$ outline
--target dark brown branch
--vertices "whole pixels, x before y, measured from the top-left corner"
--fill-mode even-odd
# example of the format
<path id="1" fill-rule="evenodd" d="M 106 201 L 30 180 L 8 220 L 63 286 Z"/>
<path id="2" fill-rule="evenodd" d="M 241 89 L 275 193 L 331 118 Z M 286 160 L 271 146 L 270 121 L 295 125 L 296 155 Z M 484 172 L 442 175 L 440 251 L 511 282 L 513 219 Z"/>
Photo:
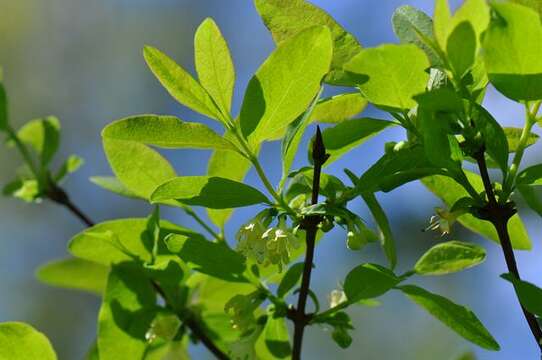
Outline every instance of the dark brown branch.
<path id="1" fill-rule="evenodd" d="M 309 293 L 311 274 L 313 264 L 315 244 L 318 225 L 321 220 L 320 216 L 313 215 L 306 217 L 302 225 L 306 233 L 306 249 L 301 287 L 299 292 L 298 303 L 294 313 L 292 317 L 294 322 L 294 336 L 293 343 L 292 360 L 300 360 L 302 348 L 304 329 L 308 322 L 310 317 L 305 313 L 305 309 Z M 319 127 L 318 126 L 315 140 L 313 144 L 312 154 L 314 166 L 311 203 L 314 205 L 318 202 L 320 183 L 321 169 L 328 157 L 325 148 Z"/>
<path id="2" fill-rule="evenodd" d="M 184 319 L 184 324 L 189 328 L 192 333 L 209 351 L 215 355 L 217 359 L 224 360 L 230 360 L 229 356 L 220 350 L 208 336 L 191 314 Z M 94 226 L 94 222 L 76 206 L 71 201 L 67 193 L 61 188 L 54 186 L 47 195 L 49 199 L 64 206 L 84 223 L 89 227 Z M 155 290 L 166 302 L 167 306 L 172 307 L 167 302 L 167 298 L 164 292 L 158 284 L 153 281 L 152 284 Z"/>
<path id="3" fill-rule="evenodd" d="M 483 182 L 485 191 L 487 196 L 488 202 L 484 210 L 484 215 L 494 226 L 497 232 L 503 252 L 509 273 L 513 275 L 519 280 L 521 279 L 517 265 L 507 226 L 509 219 L 516 212 L 511 203 L 505 204 L 499 204 L 495 196 L 489 176 L 487 165 L 485 159 L 484 151 L 482 150 L 475 156 Z M 542 331 L 535 316 L 527 310 L 521 305 L 524 316 L 535 339 L 542 352 Z"/>

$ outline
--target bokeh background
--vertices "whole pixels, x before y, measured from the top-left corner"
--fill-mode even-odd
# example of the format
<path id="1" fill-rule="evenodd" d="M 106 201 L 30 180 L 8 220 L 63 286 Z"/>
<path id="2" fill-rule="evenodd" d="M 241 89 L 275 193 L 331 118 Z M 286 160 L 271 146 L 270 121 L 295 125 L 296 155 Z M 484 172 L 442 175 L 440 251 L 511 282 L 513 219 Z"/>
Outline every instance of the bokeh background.
<path id="1" fill-rule="evenodd" d="M 140 51 L 145 43 L 156 46 L 173 57 L 186 68 L 193 70 L 193 33 L 204 17 L 213 17 L 221 28 L 230 45 L 237 71 L 235 109 L 239 109 L 244 89 L 251 75 L 275 46 L 249 0 L 0 0 L 0 60 L 9 94 L 12 123 L 17 127 L 32 118 L 53 114 L 62 120 L 63 136 L 60 159 L 74 152 L 86 160 L 85 166 L 67 181 L 66 187 L 75 202 L 96 221 L 149 214 L 149 206 L 108 193 L 90 184 L 88 176 L 110 174 L 101 146 L 100 131 L 105 124 L 127 115 L 143 113 L 174 114 L 188 121 L 207 121 L 200 116 L 177 104 L 160 86 L 146 67 Z M 346 351 L 339 350 L 324 329 L 313 327 L 308 330 L 305 347 L 306 359 L 391 359 L 414 360 L 452 359 L 471 348 L 480 359 L 538 359 L 537 351 L 509 284 L 498 278 L 506 269 L 498 247 L 456 226 L 450 238 L 480 243 L 489 250 L 485 264 L 459 274 L 414 280 L 427 288 L 471 307 L 503 347 L 500 352 L 488 352 L 467 343 L 398 293 L 390 292 L 381 299 L 382 305 L 376 308 L 358 307 L 350 310 L 356 327 L 353 345 Z M 45 286 L 35 280 L 34 271 L 40 264 L 66 255 L 66 242 L 84 227 L 64 209 L 48 202 L 37 205 L 2 197 L 0 201 L 0 321 L 20 320 L 31 323 L 50 337 L 61 359 L 81 359 L 94 338 L 99 300 L 93 296 Z M 424 251 L 441 239 L 436 233 L 421 233 L 439 202 L 417 182 L 390 193 L 378 195 L 391 219 L 399 250 L 399 270 L 407 270 Z M 385 42 L 397 42 L 391 27 L 391 16 L 396 7 L 408 3 L 432 14 L 432 1 L 314 0 L 316 4 L 328 11 L 367 48 Z M 344 231 L 331 232 L 317 250 L 314 286 L 323 303 L 352 267 L 364 261 L 385 262 L 377 245 L 359 252 L 346 250 Z M 339 176 L 345 166 L 359 174 L 382 155 L 384 141 L 403 139 L 401 129 L 389 129 L 328 169 Z M 517 253 L 521 271 L 532 282 L 542 285 L 541 268 L 540 221 L 521 208 L 534 244 L 533 251 Z M 204 151 L 166 151 L 166 156 L 173 162 L 179 173 L 187 175 L 204 174 L 209 153 Z M 520 126 L 523 110 L 491 89 L 485 104 L 502 124 Z M 2 149 L 0 153 L 0 184 L 8 183 L 21 158 L 13 151 Z M 280 167 L 276 161 L 280 145 L 272 143 L 264 146 L 261 157 L 272 179 L 278 180 Z M 251 209 L 237 212 L 227 229 L 231 235 L 251 214 Z M 188 226 L 197 227 L 179 211 L 167 210 L 166 217 Z M 534 145 L 527 154 L 526 162 L 541 161 L 540 145 Z M 366 208 L 357 200 L 351 208 L 369 220 Z M 195 347 L 190 350 L 196 359 L 210 358 L 204 350 Z M 366 115 L 385 116 L 374 108 L 367 108 Z M 247 181 L 258 185 L 257 177 L 251 171 Z M 296 163 L 300 166 L 306 162 L 303 150 Z"/>

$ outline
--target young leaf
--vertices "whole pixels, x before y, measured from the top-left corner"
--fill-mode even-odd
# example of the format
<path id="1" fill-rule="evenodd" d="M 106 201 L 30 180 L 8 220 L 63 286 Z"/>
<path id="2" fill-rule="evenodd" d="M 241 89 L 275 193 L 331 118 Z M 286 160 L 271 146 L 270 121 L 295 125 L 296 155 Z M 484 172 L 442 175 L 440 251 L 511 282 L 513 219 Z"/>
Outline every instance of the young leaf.
<path id="1" fill-rule="evenodd" d="M 452 179 L 444 176 L 437 175 L 423 178 L 421 182 L 450 208 L 454 203 L 461 198 L 469 196 L 466 190 L 460 185 Z M 516 214 L 508 221 L 508 228 L 511 238 L 512 245 L 514 249 L 523 250 L 527 250 L 531 249 L 532 245 L 524 225 L 519 216 Z M 463 226 L 493 241 L 499 243 L 498 236 L 493 226 L 490 222 L 478 219 L 469 214 L 459 216 L 458 220 Z M 476 191 L 482 192 L 484 188 L 482 180 L 480 176 L 469 171 L 465 171 L 468 179 Z"/>
<path id="2" fill-rule="evenodd" d="M 448 60 L 454 74 L 457 79 L 461 79 L 470 68 L 474 65 L 477 43 L 476 34 L 471 24 L 467 21 L 463 21 L 454 28 L 448 38 L 446 51 Z"/>
<path id="3" fill-rule="evenodd" d="M 19 130 L 17 135 L 21 141 L 31 146 L 37 153 L 40 157 L 40 161 L 43 166 L 47 166 L 50 162 L 57 151 L 60 143 L 60 122 L 56 117 L 48 116 L 48 117 L 31 120 L 27 123 Z"/>
<path id="4" fill-rule="evenodd" d="M 362 193 L 362 197 L 369 209 L 378 227 L 381 245 L 392 269 L 395 267 L 397 260 L 395 242 L 387 216 L 373 193 Z"/>
<path id="5" fill-rule="evenodd" d="M 98 317 L 98 347 L 100 360 L 114 360 L 119 358 L 119 354 L 126 358 L 135 359 L 142 359 L 148 345 L 145 336 L 156 313 L 156 297 L 152 286 L 141 269 L 132 263 L 123 263 L 113 267 L 107 281 L 107 285 Z"/>
<path id="6" fill-rule="evenodd" d="M 176 254 L 185 262 L 198 271 L 227 281 L 241 281 L 240 277 L 246 268 L 245 264 L 245 260 L 243 256 L 229 248 L 226 244 L 210 242 L 201 236 L 196 236 L 188 237 L 184 235 L 176 234 L 172 234 L 165 239 L 169 251 Z"/>
<path id="7" fill-rule="evenodd" d="M 331 34 L 326 27 L 312 27 L 285 41 L 280 43 L 277 48 L 260 67 L 248 85 L 243 102 L 240 115 L 240 123 L 243 134 L 247 139 L 250 135 L 251 144 L 258 144 L 265 140 L 272 138 L 275 133 L 280 133 L 305 110 L 319 89 L 322 78 L 328 72 L 332 54 Z"/>
<path id="8" fill-rule="evenodd" d="M 448 27 L 451 21 L 451 12 L 448 4 L 448 0 L 435 0 L 434 21 L 433 29 L 435 38 L 442 49 L 446 49 L 445 44 L 447 40 L 448 34 Z"/>
<path id="9" fill-rule="evenodd" d="M 325 129 L 322 133 L 322 137 L 325 145 L 326 151 L 330 156 L 324 165 L 327 166 L 341 157 L 353 148 L 358 146 L 388 127 L 395 125 L 393 122 L 370 118 L 355 119 L 346 120 L 332 127 Z"/>
<path id="10" fill-rule="evenodd" d="M 513 275 L 509 273 L 500 275 L 502 278 L 512 283 L 514 287 L 522 306 L 528 311 L 538 316 L 538 317 L 542 317 L 542 289 L 531 283 L 518 279 Z"/>
<path id="11" fill-rule="evenodd" d="M 228 46 L 219 29 L 215 22 L 210 18 L 206 18 L 197 29 L 194 40 L 195 56 L 195 67 L 201 84 L 211 96 L 224 115 L 228 116 L 231 110 L 231 105 L 235 81 L 235 70 Z"/>
<path id="12" fill-rule="evenodd" d="M 432 65 L 440 65 L 442 61 L 429 42 L 436 43 L 433 33 L 433 21 L 428 15 L 412 6 L 408 5 L 403 5 L 396 9 L 393 14 L 392 19 L 393 29 L 400 42 L 406 44 L 410 43 L 414 44 L 423 50 L 427 55 Z"/>
<path id="13" fill-rule="evenodd" d="M 426 310 L 432 315 L 464 338 L 488 350 L 496 351 L 500 349 L 499 345 L 488 331 L 483 325 L 472 311 L 465 307 L 454 303 L 446 298 L 436 294 L 431 293 L 419 287 L 412 285 L 405 285 L 398 288 L 411 300 Z"/>
<path id="14" fill-rule="evenodd" d="M 166 148 L 191 148 L 208 149 L 235 150 L 235 147 L 227 140 L 216 133 L 210 128 L 205 125 L 198 123 L 185 122 L 173 116 L 145 115 L 138 115 L 118 120 L 106 126 L 102 132 L 102 137 L 109 139 L 139 142 L 140 143 Z"/>
<path id="15" fill-rule="evenodd" d="M 92 176 L 89 180 L 93 183 L 102 188 L 109 191 L 124 197 L 139 199 L 142 198 L 137 195 L 122 184 L 116 177 L 112 176 Z"/>
<path id="16" fill-rule="evenodd" d="M 125 187 L 138 196 L 147 199 L 158 186 L 168 180 L 176 177 L 175 171 L 166 159 L 161 156 L 158 152 L 143 144 L 135 142 L 104 138 L 103 143 L 104 149 L 110 165 L 114 173 L 119 180 Z"/>
<path id="17" fill-rule="evenodd" d="M 223 116 L 205 89 L 185 70 L 177 64 L 169 57 L 155 48 L 147 46 L 144 49 L 144 57 L 149 67 L 155 76 L 169 93 L 174 98 L 182 104 L 190 108 L 195 111 L 214 119 L 224 121 Z"/>
<path id="18" fill-rule="evenodd" d="M 101 295 L 105 289 L 109 268 L 103 265 L 93 262 L 81 259 L 73 258 L 66 258 L 68 259 L 56 260 L 41 266 L 36 273 L 37 278 L 42 282 L 49 285 L 64 288 L 82 290 Z"/>
<path id="19" fill-rule="evenodd" d="M 397 111 L 407 110 L 415 106 L 413 96 L 424 91 L 428 80 L 428 75 L 425 71 L 429 66 L 429 62 L 423 51 L 411 44 L 396 45 L 388 44 L 373 48 L 363 50 L 344 66 L 345 70 L 356 74 L 367 81 L 358 80 L 357 84 L 362 94 L 373 104 L 386 110 Z"/>
<path id="20" fill-rule="evenodd" d="M 542 185 L 542 164 L 538 164 L 527 168 L 518 173 L 516 181 L 518 185 Z"/>
<path id="21" fill-rule="evenodd" d="M 298 263 L 291 265 L 284 275 L 278 287 L 277 292 L 277 296 L 283 297 L 298 283 L 301 278 L 303 271 L 304 267 L 304 263 Z"/>
<path id="22" fill-rule="evenodd" d="M 486 109 L 477 104 L 473 104 L 472 118 L 477 128 L 482 133 L 487 153 L 490 155 L 492 159 L 496 161 L 504 173 L 506 173 L 508 169 L 508 160 L 509 152 L 507 139 L 503 129 L 500 125 Z"/>
<path id="23" fill-rule="evenodd" d="M 315 26 L 326 26 L 330 29 L 333 40 L 333 57 L 331 65 L 331 72 L 326 78 L 327 83 L 346 86 L 351 85 L 348 75 L 344 73 L 342 67 L 348 61 L 361 50 L 361 46 L 354 36 L 341 27 L 329 14 L 307 1 L 303 0 L 255 0 L 256 7 L 266 26 L 270 31 L 276 43 L 279 44 L 306 29 Z"/>
<path id="24" fill-rule="evenodd" d="M 417 262 L 414 268 L 415 272 L 421 275 L 441 275 L 460 271 L 477 265 L 484 261 L 486 256 L 486 250 L 478 245 L 455 241 L 450 241 L 432 246 Z"/>
<path id="25" fill-rule="evenodd" d="M 50 342 L 44 334 L 38 331 L 31 326 L 27 324 L 19 322 L 5 322 L 0 324 L 0 359 L 13 360 L 33 360 L 37 359 L 44 360 L 56 360 L 57 356 Z"/>
<path id="26" fill-rule="evenodd" d="M 374 298 L 382 295 L 398 284 L 401 281 L 391 271 L 381 266 L 374 264 L 362 264 L 351 270 L 345 279 L 344 286 L 345 293 L 349 302 L 354 303 L 364 299 Z"/>
<path id="27" fill-rule="evenodd" d="M 89 228 L 74 236 L 70 241 L 68 245 L 69 252 L 76 257 L 108 266 L 114 263 L 118 263 L 131 260 L 135 257 L 145 261 L 150 261 L 151 257 L 152 243 L 143 237 L 147 224 L 147 218 L 130 218 L 128 219 L 118 219 L 101 223 Z M 170 233 L 178 233 L 190 237 L 199 235 L 187 229 L 178 226 L 166 221 L 161 221 L 161 239 Z"/>
<path id="28" fill-rule="evenodd" d="M 286 320 L 285 318 L 274 318 L 269 316 L 266 323 L 265 330 L 264 328 L 265 345 L 270 354 L 276 359 L 287 359 L 291 354 L 291 348 Z"/>
<path id="29" fill-rule="evenodd" d="M 508 144 L 509 152 L 512 153 L 517 151 L 519 145 L 520 139 L 523 129 L 519 128 L 509 127 L 504 127 L 503 130 L 505 134 Z M 539 138 L 539 135 L 532 132 L 529 133 L 525 147 L 529 147 L 537 142 Z"/>
<path id="30" fill-rule="evenodd" d="M 215 176 L 232 180 L 242 182 L 251 166 L 251 162 L 245 157 L 236 152 L 220 150 L 216 150 L 211 156 L 208 163 L 207 176 Z M 222 228 L 231 215 L 232 211 L 231 209 L 207 209 L 208 214 L 212 222 L 220 228 Z M 231 139 L 233 135 L 227 131 L 224 136 L 227 139 Z M 257 154 L 257 150 L 254 152 Z"/>
<path id="31" fill-rule="evenodd" d="M 179 177 L 169 180 L 158 186 L 151 196 L 151 202 L 158 202 L 168 200 L 177 200 L 185 204 L 191 205 L 202 206 L 214 209 L 223 209 L 247 206 L 262 203 L 272 203 L 260 191 L 248 185 L 225 178 L 205 176 L 187 176 L 185 177 Z"/>
<path id="32" fill-rule="evenodd" d="M 367 100 L 363 98 L 359 92 L 355 93 L 350 93 L 337 95 L 318 101 L 310 117 L 310 121 L 314 122 L 329 123 L 337 123 L 349 119 L 358 114 L 367 106 Z"/>
<path id="33" fill-rule="evenodd" d="M 63 163 L 60 168 L 54 176 L 53 180 L 57 183 L 61 183 L 66 176 L 77 171 L 84 163 L 84 159 L 76 155 L 70 155 Z"/>
<path id="34" fill-rule="evenodd" d="M 542 56 L 542 28 L 539 15 L 534 11 L 526 7 L 517 4 L 496 2 L 491 4 L 496 14 L 485 34 L 483 44 L 485 65 L 491 82 L 502 94 L 514 100 L 533 100 L 542 99 L 542 64 L 539 60 Z"/>

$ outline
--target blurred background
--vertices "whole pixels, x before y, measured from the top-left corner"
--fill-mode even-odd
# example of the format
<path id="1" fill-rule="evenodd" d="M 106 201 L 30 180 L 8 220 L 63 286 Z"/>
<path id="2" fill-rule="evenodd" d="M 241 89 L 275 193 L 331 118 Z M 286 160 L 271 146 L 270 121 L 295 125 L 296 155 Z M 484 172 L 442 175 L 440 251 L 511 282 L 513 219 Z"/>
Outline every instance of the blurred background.
<path id="1" fill-rule="evenodd" d="M 143 203 L 121 198 L 96 187 L 87 180 L 89 176 L 111 174 L 101 147 L 100 129 L 112 120 L 138 113 L 174 114 L 188 121 L 207 121 L 176 103 L 159 84 L 146 67 L 141 52 L 144 44 L 153 45 L 170 55 L 186 68 L 193 71 L 193 35 L 198 24 L 206 17 L 214 17 L 230 45 L 237 71 L 235 110 L 239 109 L 245 87 L 251 75 L 274 47 L 271 37 L 260 20 L 250 0 L 0 0 L 0 60 L 10 100 L 11 121 L 16 128 L 32 118 L 53 114 L 60 118 L 64 130 L 59 160 L 74 152 L 86 160 L 85 166 L 68 180 L 65 186 L 75 202 L 96 222 L 113 218 L 147 216 L 150 207 Z M 324 329 L 313 327 L 308 330 L 305 346 L 306 359 L 397 359 L 408 360 L 451 359 L 471 348 L 480 359 L 535 359 L 539 356 L 510 285 L 497 276 L 507 271 L 499 247 L 456 226 L 449 238 L 476 242 L 488 248 L 487 261 L 476 268 L 454 275 L 413 280 L 428 289 L 471 307 L 502 346 L 500 353 L 488 352 L 469 344 L 398 293 L 392 292 L 382 297 L 380 308 L 356 307 L 350 311 L 356 328 L 352 346 L 344 351 L 338 348 Z M 34 270 L 42 263 L 66 256 L 66 242 L 84 226 L 64 209 L 48 202 L 37 206 L 2 197 L 0 204 L 0 321 L 27 321 L 50 337 L 61 359 L 81 359 L 94 338 L 99 300 L 93 296 L 45 286 L 35 281 Z M 390 218 L 399 248 L 399 271 L 409 269 L 424 251 L 442 239 L 435 233 L 421 233 L 439 202 L 417 182 L 379 196 Z M 408 3 L 432 14 L 432 1 L 313 0 L 331 14 L 367 48 L 386 42 L 397 42 L 391 27 L 391 16 L 396 7 Z M 364 261 L 385 262 L 379 248 L 371 245 L 359 253 L 346 250 L 344 231 L 332 231 L 317 249 L 314 287 L 322 302 L 327 302 L 327 294 L 337 286 L 351 268 Z M 348 167 L 359 174 L 382 155 L 384 141 L 401 140 L 405 134 L 399 129 L 388 129 L 328 169 L 343 178 L 342 168 Z M 521 209 L 534 245 L 532 252 L 517 253 L 522 274 L 530 281 L 542 286 L 541 269 L 540 219 Z M 209 153 L 204 151 L 166 151 L 166 155 L 182 175 L 204 174 Z M 485 105 L 502 124 L 520 126 L 523 117 L 521 108 L 490 89 Z M 0 153 L 0 185 L 7 183 L 21 160 L 15 152 L 1 148 Z M 280 148 L 276 142 L 264 145 L 261 158 L 272 179 L 278 182 L 280 166 L 276 161 Z M 254 210 L 237 211 L 227 227 L 230 237 Z M 167 209 L 165 216 L 186 226 L 197 227 L 183 213 Z M 526 162 L 541 161 L 540 143 L 529 149 Z M 351 208 L 369 220 L 366 208 L 357 200 Z M 196 359 L 210 358 L 205 350 L 195 347 L 190 350 Z M 376 117 L 386 116 L 374 108 L 368 108 L 364 114 Z M 305 152 L 301 151 L 296 165 L 306 164 Z M 250 172 L 248 182 L 259 185 L 255 174 Z"/>

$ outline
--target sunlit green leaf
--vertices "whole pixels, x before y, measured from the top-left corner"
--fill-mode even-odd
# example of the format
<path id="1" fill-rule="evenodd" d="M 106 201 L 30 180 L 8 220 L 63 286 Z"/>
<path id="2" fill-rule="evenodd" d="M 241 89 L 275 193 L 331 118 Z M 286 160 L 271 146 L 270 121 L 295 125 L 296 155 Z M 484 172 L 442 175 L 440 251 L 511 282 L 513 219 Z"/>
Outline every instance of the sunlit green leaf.
<path id="1" fill-rule="evenodd" d="M 406 285 L 397 287 L 411 300 L 426 310 L 432 315 L 464 338 L 488 350 L 496 351 L 500 349 L 499 345 L 488 331 L 472 311 L 465 307 L 454 303 L 446 298 L 436 294 L 431 293 L 419 287 L 412 285 Z"/>
<path id="2" fill-rule="evenodd" d="M 84 159 L 76 155 L 70 155 L 64 162 L 54 177 L 54 181 L 58 183 L 62 182 L 66 176 L 77 171 L 84 163 Z"/>
<path id="3" fill-rule="evenodd" d="M 534 165 L 527 168 L 518 173 L 517 178 L 517 184 L 526 185 L 542 185 L 542 164 L 537 164 L 539 165 Z"/>
<path id="4" fill-rule="evenodd" d="M 476 34 L 471 24 L 467 20 L 460 23 L 453 29 L 448 38 L 446 51 L 448 60 L 454 74 L 459 79 L 474 65 L 477 43 Z"/>
<path id="5" fill-rule="evenodd" d="M 214 209 L 223 209 L 247 206 L 262 203 L 270 203 L 266 196 L 256 189 L 248 185 L 225 178 L 205 176 L 186 176 L 184 177 L 179 177 L 169 180 L 158 186 L 151 196 L 152 202 L 158 202 L 168 200 L 176 200 L 189 205 L 203 206 Z"/>
<path id="6" fill-rule="evenodd" d="M 235 150 L 233 145 L 204 124 L 187 122 L 181 120 L 173 116 L 145 115 L 138 115 L 118 120 L 108 125 L 102 130 L 102 138 L 119 140 L 132 141 L 165 148 L 193 148 L 208 149 Z"/>
<path id="7" fill-rule="evenodd" d="M 414 269 L 418 274 L 425 275 L 441 275 L 460 271 L 477 265 L 484 261 L 486 256 L 486 250 L 478 245 L 455 241 L 448 241 L 434 246 L 421 256 L 415 265 Z"/>
<path id="8" fill-rule="evenodd" d="M 330 84 L 347 85 L 352 85 L 348 77 L 342 70 L 343 65 L 361 50 L 361 46 L 354 36 L 348 32 L 340 25 L 326 12 L 307 1 L 303 0 L 255 0 L 256 7 L 265 24 L 270 31 L 276 43 L 279 44 L 309 27 L 321 25 L 326 26 L 331 30 L 333 41 L 333 59 L 331 65 L 332 72 L 326 79 Z"/>
<path id="9" fill-rule="evenodd" d="M 223 117 L 210 96 L 207 92 L 189 73 L 177 64 L 169 57 L 155 48 L 147 46 L 144 49 L 144 57 L 149 67 L 156 77 L 173 98 L 195 111 L 214 119 L 223 121 Z"/>
<path id="10" fill-rule="evenodd" d="M 48 116 L 48 117 L 31 120 L 22 127 L 17 134 L 21 141 L 31 146 L 37 153 L 40 157 L 40 161 L 43 166 L 47 166 L 50 162 L 57 151 L 60 144 L 60 122 L 56 117 Z"/>
<path id="11" fill-rule="evenodd" d="M 395 242 L 388 219 L 386 214 L 373 193 L 363 193 L 362 196 L 376 222 L 378 228 L 380 241 L 382 247 L 392 269 L 395 267 L 397 260 Z"/>
<path id="12" fill-rule="evenodd" d="M 360 113 L 367 105 L 367 100 L 363 98 L 359 92 L 357 93 L 350 93 L 337 95 L 318 101 L 310 117 L 311 122 L 337 123 L 351 118 Z"/>
<path id="13" fill-rule="evenodd" d="M 89 179 L 93 183 L 104 189 L 114 193 L 125 197 L 134 198 L 141 198 L 122 184 L 116 177 L 112 176 L 94 176 Z"/>
<path id="14" fill-rule="evenodd" d="M 266 325 L 264 331 L 264 339 L 267 350 L 272 354 L 274 358 L 279 359 L 283 359 L 288 358 L 291 354 L 291 348 L 288 331 L 285 318 L 278 318 L 268 317 Z"/>
<path id="15" fill-rule="evenodd" d="M 496 2 L 492 4 L 495 15 L 484 37 L 483 45 L 485 64 L 491 83 L 504 95 L 514 100 L 531 100 L 542 99 L 542 64 L 539 60 L 542 56 L 542 28 L 539 15 L 529 8 L 514 3 Z"/>
<path id="16" fill-rule="evenodd" d="M 272 138 L 274 134 L 282 131 L 304 111 L 317 93 L 323 76 L 328 72 L 332 53 L 332 45 L 330 31 L 324 27 L 312 27 L 279 44 L 277 48 L 260 67 L 248 85 L 243 102 L 240 115 L 240 122 L 242 131 L 245 137 L 250 137 L 251 144 L 258 144 L 263 141 Z"/>
<path id="17" fill-rule="evenodd" d="M 194 40 L 195 54 L 195 67 L 201 84 L 208 92 L 222 112 L 225 115 L 230 113 L 235 80 L 235 72 L 233 63 L 228 46 L 219 29 L 215 22 L 210 18 L 206 18 L 197 29 Z"/>
<path id="18" fill-rule="evenodd" d="M 521 136 L 523 129 L 519 128 L 509 127 L 505 127 L 503 128 L 508 144 L 509 152 L 516 152 L 518 148 Z M 539 138 L 539 135 L 531 132 L 529 133 L 525 147 L 529 147 L 537 142 Z"/>
<path id="19" fill-rule="evenodd" d="M 378 47 L 363 50 L 345 65 L 344 69 L 351 72 L 366 80 L 358 80 L 357 85 L 364 96 L 373 104 L 386 110 L 399 111 L 407 110 L 415 106 L 412 96 L 424 92 L 428 79 L 428 75 L 425 71 L 429 66 L 429 62 L 423 51 L 414 45 L 410 44 L 397 45 L 391 44 L 386 44 Z"/>
<path id="20" fill-rule="evenodd" d="M 123 263 L 113 267 L 107 281 L 107 285 L 98 317 L 98 347 L 100 360 L 115 360 L 119 358 L 119 354 L 126 358 L 135 359 L 142 359 L 148 345 L 145 336 L 156 313 L 156 300 L 154 290 L 150 282 L 146 279 L 142 270 L 132 263 Z"/>
<path id="21" fill-rule="evenodd" d="M 56 260 L 48 263 L 40 267 L 36 273 L 37 278 L 42 282 L 52 286 L 88 291 L 96 294 L 101 295 L 104 291 L 109 271 L 108 267 L 97 263 L 81 259 L 73 258 L 66 258 L 68 259 Z"/>
<path id="22" fill-rule="evenodd" d="M 56 360 L 57 356 L 50 342 L 44 334 L 38 331 L 31 326 L 27 324 L 19 322 L 5 322 L 0 324 L 0 359 L 13 360 L 33 360 L 37 359 L 44 360 Z"/>
<path id="23" fill-rule="evenodd" d="M 104 149 L 111 167 L 118 180 L 130 191 L 143 198 L 148 199 L 152 193 L 159 185 L 172 178 L 176 177 L 176 173 L 168 161 L 157 152 L 149 147 L 143 144 L 131 141 L 116 140 L 104 138 L 103 141 Z"/>

